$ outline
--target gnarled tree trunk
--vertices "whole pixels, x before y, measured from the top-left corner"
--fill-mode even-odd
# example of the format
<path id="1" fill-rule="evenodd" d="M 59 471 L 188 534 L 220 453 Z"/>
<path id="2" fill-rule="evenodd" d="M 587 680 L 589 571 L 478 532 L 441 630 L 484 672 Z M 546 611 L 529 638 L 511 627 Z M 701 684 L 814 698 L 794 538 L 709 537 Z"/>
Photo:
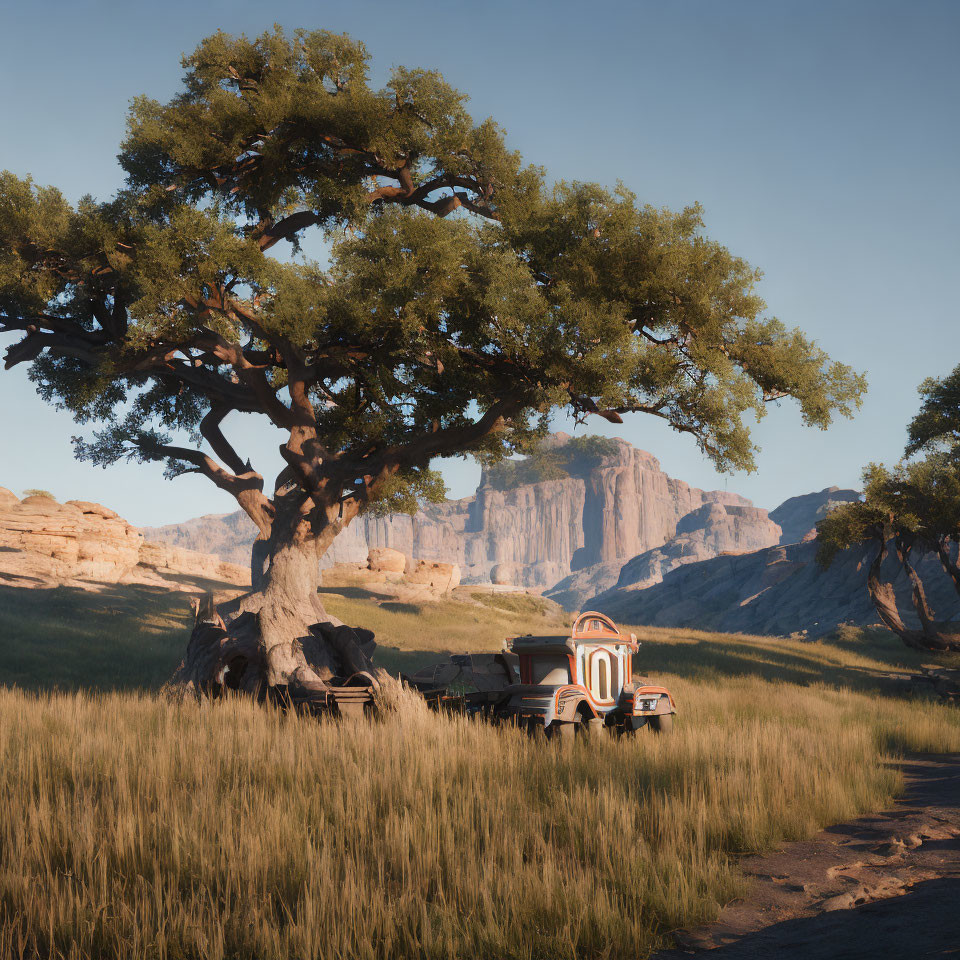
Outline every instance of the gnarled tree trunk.
<path id="1" fill-rule="evenodd" d="M 896 553 L 911 582 L 913 604 L 922 628 L 918 630 L 907 627 L 900 614 L 893 583 L 880 580 L 880 571 L 887 554 L 886 537 L 881 533 L 877 536 L 878 552 L 869 570 L 867 581 L 869 593 L 882 623 L 899 636 L 902 641 L 911 648 L 938 652 L 960 650 L 960 632 L 955 624 L 937 622 L 927 600 L 922 580 L 909 559 L 913 545 L 902 536 L 896 538 Z"/>
<path id="2" fill-rule="evenodd" d="M 960 594 L 960 565 L 951 554 L 950 549 L 950 543 L 947 539 L 942 539 L 937 541 L 935 546 L 938 557 L 944 570 L 951 580 L 956 591 Z"/>
<path id="3" fill-rule="evenodd" d="M 319 559 L 346 524 L 335 510 L 308 511 L 301 502 L 285 503 L 278 498 L 278 510 L 268 538 L 256 540 L 252 551 L 253 591 L 215 609 L 211 601 L 200 606 L 186 654 L 168 687 L 172 692 L 200 694 L 223 686 L 253 692 L 269 687 L 281 688 L 341 683 L 360 671 L 376 675 L 372 664 L 373 634 L 361 628 L 350 628 L 326 612 L 319 595 Z"/>

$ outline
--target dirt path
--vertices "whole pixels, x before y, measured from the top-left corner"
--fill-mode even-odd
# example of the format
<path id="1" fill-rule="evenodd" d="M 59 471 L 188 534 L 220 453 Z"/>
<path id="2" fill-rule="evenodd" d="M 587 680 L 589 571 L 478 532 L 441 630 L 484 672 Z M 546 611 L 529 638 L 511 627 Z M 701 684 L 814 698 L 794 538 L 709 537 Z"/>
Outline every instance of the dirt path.
<path id="1" fill-rule="evenodd" d="M 676 949 L 658 953 L 650 960 L 684 960 L 704 955 L 713 960 L 811 960 L 877 958 L 884 960 L 960 957 L 960 756 L 914 757 L 902 764 L 908 787 L 904 796 L 891 810 L 829 828 L 809 841 L 789 844 L 777 853 L 745 859 L 742 867 L 754 881 L 750 898 L 727 905 L 716 923 L 675 934 Z"/>

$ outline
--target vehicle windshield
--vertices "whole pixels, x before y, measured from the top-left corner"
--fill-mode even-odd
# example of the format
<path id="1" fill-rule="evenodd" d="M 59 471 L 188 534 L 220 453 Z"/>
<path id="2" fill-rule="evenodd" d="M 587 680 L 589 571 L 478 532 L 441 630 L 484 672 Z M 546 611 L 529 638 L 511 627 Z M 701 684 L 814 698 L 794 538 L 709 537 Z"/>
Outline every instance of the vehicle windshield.
<path id="1" fill-rule="evenodd" d="M 565 655 L 557 654 L 555 655 L 537 655 L 532 657 L 531 672 L 533 683 L 550 685 L 570 683 L 569 658 Z"/>

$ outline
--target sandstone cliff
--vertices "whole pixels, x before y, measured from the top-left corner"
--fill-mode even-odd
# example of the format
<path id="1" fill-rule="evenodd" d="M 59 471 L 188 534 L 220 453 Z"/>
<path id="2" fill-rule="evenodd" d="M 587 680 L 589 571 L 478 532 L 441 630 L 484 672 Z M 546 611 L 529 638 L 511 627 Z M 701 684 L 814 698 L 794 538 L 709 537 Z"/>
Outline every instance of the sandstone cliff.
<path id="1" fill-rule="evenodd" d="M 679 521 L 710 503 L 752 509 L 751 501 L 732 493 L 699 490 L 664 473 L 655 457 L 620 440 L 611 454 L 585 475 L 528 484 L 505 490 L 496 489 L 485 477 L 474 496 L 427 507 L 414 516 L 362 517 L 337 538 L 321 565 L 343 562 L 364 563 L 371 547 L 389 547 L 413 558 L 459 565 L 465 583 L 495 581 L 544 590 L 573 573 L 602 565 L 606 587 L 615 582 L 621 565 L 631 558 L 663 545 L 675 535 Z M 240 513 L 205 517 L 182 524 L 145 530 L 146 537 L 189 547 L 199 544 L 235 561 L 247 556 L 256 530 Z M 773 542 L 761 537 L 752 541 L 752 549 Z M 564 444 L 566 435 L 556 434 L 553 443 Z M 720 549 L 734 549 L 722 537 Z"/>
<path id="2" fill-rule="evenodd" d="M 109 508 L 84 501 L 61 503 L 45 496 L 33 496 L 20 500 L 9 490 L 0 487 L 0 583 L 29 587 L 43 587 L 67 583 L 80 586 L 97 583 L 154 583 L 175 586 L 170 577 L 192 577 L 241 585 L 249 582 L 249 568 L 227 563 L 215 556 L 144 541 L 142 533 Z"/>
<path id="3" fill-rule="evenodd" d="M 859 499 L 859 492 L 830 487 L 818 492 L 791 498 L 769 514 L 783 528 L 779 545 L 735 556 L 714 556 L 664 573 L 661 583 L 643 579 L 651 564 L 649 555 L 639 556 L 625 565 L 615 586 L 584 598 L 583 602 L 625 622 L 647 625 L 693 628 L 768 635 L 786 635 L 803 632 L 812 637 L 832 633 L 840 624 L 871 625 L 879 620 L 867 590 L 865 566 L 873 560 L 875 547 L 850 549 L 840 554 L 826 571 L 816 563 L 815 525 L 834 505 Z M 960 619 L 960 599 L 935 558 L 928 556 L 916 560 L 931 604 L 940 620 Z M 911 625 L 915 625 L 910 597 L 911 586 L 891 551 L 880 575 L 895 585 L 901 612 Z M 669 552 L 672 542 L 654 553 Z"/>
<path id="4" fill-rule="evenodd" d="M 748 506 L 714 503 L 707 503 L 680 519 L 675 534 L 661 546 L 644 552 L 623 563 L 619 561 L 597 565 L 575 574 L 554 586 L 546 595 L 570 610 L 586 609 L 593 602 L 589 598 L 612 587 L 622 593 L 643 590 L 661 581 L 671 571 L 680 566 L 697 563 L 720 555 L 747 553 L 779 543 L 781 528 L 769 518 L 765 510 Z"/>

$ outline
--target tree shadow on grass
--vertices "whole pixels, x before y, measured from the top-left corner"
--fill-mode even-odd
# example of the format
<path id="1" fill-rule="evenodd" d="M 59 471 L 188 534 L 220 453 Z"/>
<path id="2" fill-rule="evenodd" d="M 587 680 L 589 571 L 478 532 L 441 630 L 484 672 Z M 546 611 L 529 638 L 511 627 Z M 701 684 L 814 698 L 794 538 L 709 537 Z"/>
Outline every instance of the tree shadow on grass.
<path id="1" fill-rule="evenodd" d="M 318 592 L 321 596 L 328 595 L 344 597 L 348 599 L 378 601 L 381 597 L 364 588 L 360 587 L 343 586 L 341 587 L 319 587 Z"/>
<path id="2" fill-rule="evenodd" d="M 27 690 L 158 690 L 172 675 L 184 652 L 192 624 L 191 597 L 204 592 L 237 591 L 232 585 L 183 576 L 167 577 L 193 589 L 186 593 L 159 585 L 91 583 L 91 589 L 63 586 L 43 588 L 11 587 L 0 582 L 0 685 L 16 686 Z M 375 663 L 393 674 L 408 674 L 447 658 L 452 651 L 432 649 L 412 650 L 383 645 L 377 647 Z M 322 592 L 371 601 L 381 599 L 360 588 L 340 588 Z M 382 606 L 394 612 L 419 615 L 419 605 L 387 600 Z"/>
<path id="3" fill-rule="evenodd" d="M 431 650 L 406 650 L 386 645 L 377 647 L 374 658 L 375 665 L 380 668 L 395 676 L 399 673 L 410 675 L 424 668 L 446 660 L 457 651 Z"/>
<path id="4" fill-rule="evenodd" d="M 190 592 L 172 590 L 161 585 L 92 583 L 89 589 L 67 586 L 34 588 L 0 585 L 0 645 L 5 653 L 0 660 L 0 684 L 35 690 L 114 690 L 157 689 L 171 676 L 183 654 L 192 624 L 191 596 L 211 590 L 237 589 L 221 583 L 197 578 L 176 577 Z"/>
<path id="5" fill-rule="evenodd" d="M 845 652 L 840 645 L 826 642 L 810 645 L 810 655 L 777 647 L 775 639 L 764 645 L 731 639 L 694 639 L 685 642 L 657 644 L 654 640 L 643 643 L 634 659 L 635 671 L 642 673 L 670 673 L 698 680 L 716 680 L 726 677 L 747 676 L 802 685 L 821 683 L 860 691 L 894 695 L 905 692 L 903 686 L 886 676 L 883 672 L 909 672 L 910 666 L 904 667 L 902 660 L 911 660 L 910 651 L 904 651 L 907 656 L 887 656 L 867 643 L 857 646 L 857 652 L 878 662 L 877 667 L 867 667 L 841 662 Z"/>
<path id="6" fill-rule="evenodd" d="M 380 604 L 381 608 L 392 612 L 416 615 L 422 613 L 422 605 L 414 603 L 399 601 L 385 601 Z"/>

